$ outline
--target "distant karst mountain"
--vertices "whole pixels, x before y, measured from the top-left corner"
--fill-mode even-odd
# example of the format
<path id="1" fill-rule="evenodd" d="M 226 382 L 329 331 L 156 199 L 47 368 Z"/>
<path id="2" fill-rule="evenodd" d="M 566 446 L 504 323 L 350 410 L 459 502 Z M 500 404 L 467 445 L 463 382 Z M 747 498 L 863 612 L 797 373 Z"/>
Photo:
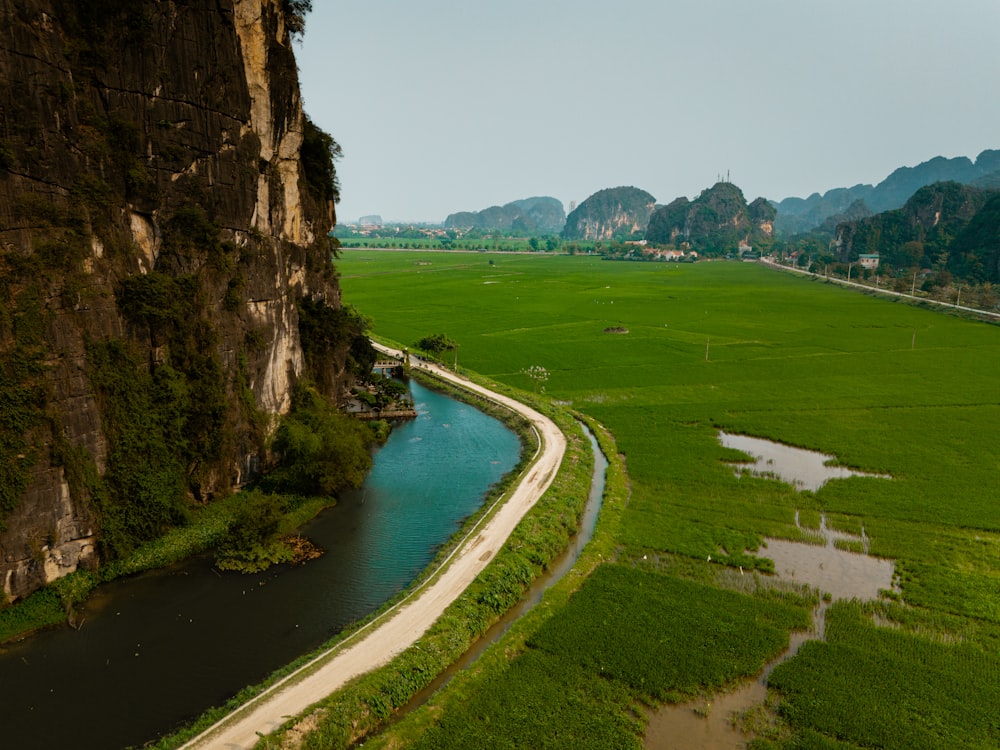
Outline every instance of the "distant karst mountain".
<path id="1" fill-rule="evenodd" d="M 899 167 L 877 185 L 859 184 L 853 187 L 832 189 L 823 194 L 815 193 L 807 198 L 790 197 L 774 204 L 778 212 L 774 225 L 778 232 L 786 235 L 808 232 L 820 227 L 830 218 L 850 211 L 857 213 L 861 208 L 854 205 L 860 200 L 872 215 L 899 208 L 922 187 L 938 182 L 952 181 L 964 184 L 976 184 L 981 187 L 1000 184 L 1000 150 L 987 150 L 980 153 L 975 162 L 966 157 L 947 158 L 938 156 L 913 167 Z"/>
<path id="2" fill-rule="evenodd" d="M 646 228 L 655 206 L 655 198 L 649 193 L 636 187 L 626 186 L 601 190 L 587 198 L 568 216 L 562 232 L 562 238 L 570 240 L 609 240 L 615 238 L 625 238 L 642 235 Z"/>
<path id="3" fill-rule="evenodd" d="M 758 198 L 748 205 L 740 188 L 730 182 L 720 182 L 703 191 L 693 202 L 682 196 L 665 206 L 658 206 L 650 218 L 645 235 L 646 241 L 662 244 L 686 241 L 695 249 L 704 253 L 717 254 L 736 250 L 742 240 L 751 244 L 757 239 L 772 236 L 775 209 L 765 198 Z"/>
<path id="4" fill-rule="evenodd" d="M 938 183 L 920 188 L 903 207 L 858 220 L 843 223 L 837 227 L 838 259 L 842 262 L 856 261 L 860 254 L 879 253 L 881 265 L 897 269 L 942 267 L 957 277 L 980 282 L 1000 283 L 1000 190 L 985 190 L 951 181 Z"/>
<path id="5" fill-rule="evenodd" d="M 562 231 L 567 218 L 561 201 L 552 197 L 540 196 L 510 202 L 502 206 L 494 206 L 475 212 L 461 212 L 450 214 L 445 221 L 446 228 L 463 229 L 479 229 L 485 231 L 509 231 L 533 235 L 557 234 Z"/>

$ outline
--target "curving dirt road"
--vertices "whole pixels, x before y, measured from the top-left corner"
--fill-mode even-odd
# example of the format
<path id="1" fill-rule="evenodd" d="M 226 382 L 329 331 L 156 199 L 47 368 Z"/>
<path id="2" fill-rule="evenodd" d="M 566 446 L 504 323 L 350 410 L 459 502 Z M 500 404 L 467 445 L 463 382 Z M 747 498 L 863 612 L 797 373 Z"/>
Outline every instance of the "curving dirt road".
<path id="1" fill-rule="evenodd" d="M 412 360 L 412 365 L 513 409 L 531 422 L 541 438 L 539 450 L 520 483 L 503 501 L 502 507 L 487 521 L 476 526 L 443 565 L 443 572 L 431 579 L 386 613 L 343 643 L 320 656 L 243 706 L 182 747 L 189 748 L 228 750 L 253 748 L 263 734 L 267 734 L 357 676 L 383 665 L 414 643 L 482 571 L 524 515 L 542 495 L 555 477 L 566 448 L 565 437 L 551 420 L 520 402 L 494 392 L 429 363 Z M 401 358 L 403 353 L 377 345 L 381 351 Z"/>

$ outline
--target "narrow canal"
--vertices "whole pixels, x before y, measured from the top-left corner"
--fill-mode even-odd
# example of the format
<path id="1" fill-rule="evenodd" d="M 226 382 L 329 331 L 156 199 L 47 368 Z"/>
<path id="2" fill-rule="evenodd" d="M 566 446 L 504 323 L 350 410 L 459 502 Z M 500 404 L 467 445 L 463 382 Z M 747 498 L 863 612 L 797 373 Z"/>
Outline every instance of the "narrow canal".
<path id="1" fill-rule="evenodd" d="M 525 614 L 541 601 L 545 592 L 563 578 L 575 564 L 593 535 L 603 500 L 608 462 L 591 430 L 581 423 L 583 429 L 589 440 L 594 461 L 590 490 L 580 521 L 579 531 L 571 538 L 567 547 L 531 584 L 517 603 L 503 615 L 453 664 L 447 668 L 425 688 L 414 695 L 409 702 L 394 714 L 388 725 L 396 723 L 426 703 L 457 674 L 473 665 L 489 646 L 497 642 L 510 628 L 516 620 Z"/>
<path id="2" fill-rule="evenodd" d="M 408 585 L 482 501 L 487 490 L 517 463 L 520 448 L 517 437 L 496 420 L 467 405 L 412 383 L 411 388 L 419 418 L 398 425 L 379 452 L 364 488 L 347 495 L 302 531 L 327 553 L 303 566 L 285 566 L 254 576 L 218 572 L 206 556 L 175 567 L 103 586 L 87 605 L 80 630 L 57 629 L 0 648 L 0 725 L 5 747 L 30 748 L 68 747 L 106 750 L 140 745 L 181 725 L 302 654 L 317 647 L 352 622 L 362 619 Z"/>

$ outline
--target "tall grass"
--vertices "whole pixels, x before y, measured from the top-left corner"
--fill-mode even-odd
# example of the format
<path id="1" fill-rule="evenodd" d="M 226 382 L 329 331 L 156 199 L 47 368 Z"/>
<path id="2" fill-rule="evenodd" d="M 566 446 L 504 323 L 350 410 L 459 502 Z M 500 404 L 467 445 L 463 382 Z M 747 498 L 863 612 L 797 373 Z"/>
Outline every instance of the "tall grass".
<path id="1" fill-rule="evenodd" d="M 1000 706 L 1000 655 L 969 642 L 942 643 L 923 635 L 873 625 L 856 603 L 837 603 L 827 613 L 826 642 L 807 642 L 796 658 L 775 668 L 769 683 L 783 695 L 779 710 L 799 735 L 808 736 L 807 732 L 886 750 L 931 750 L 939 748 L 995 748 L 1000 746 L 1000 724 L 996 707 Z"/>
<path id="2" fill-rule="evenodd" d="M 561 610 L 528 639 L 527 648 L 505 669 L 489 672 L 469 701 L 451 702 L 439 722 L 417 737 L 413 748 L 581 747 L 585 748 L 638 747 L 643 722 L 629 716 L 636 704 L 656 699 L 676 701 L 702 690 L 717 688 L 733 679 L 755 673 L 788 643 L 787 629 L 808 627 L 809 615 L 805 608 L 743 595 L 627 566 L 603 564 Z"/>

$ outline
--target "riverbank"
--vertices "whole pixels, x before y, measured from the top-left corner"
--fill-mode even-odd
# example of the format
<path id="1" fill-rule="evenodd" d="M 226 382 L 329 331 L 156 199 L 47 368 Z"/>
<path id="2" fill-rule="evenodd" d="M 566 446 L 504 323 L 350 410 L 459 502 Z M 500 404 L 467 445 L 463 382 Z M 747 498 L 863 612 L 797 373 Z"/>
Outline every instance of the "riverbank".
<path id="1" fill-rule="evenodd" d="M 247 685 L 257 685 L 281 668 L 353 629 L 411 586 L 462 526 L 491 503 L 494 490 L 513 480 L 522 449 L 516 436 L 499 421 L 470 406 L 413 382 L 410 386 L 420 417 L 397 425 L 387 444 L 378 449 L 373 468 L 361 489 L 347 493 L 300 531 L 327 552 L 307 565 L 281 565 L 268 572 L 247 576 L 215 572 L 211 555 L 101 587 L 81 611 L 83 626 L 80 631 L 62 627 L 0 651 L 1 718 L 7 735 L 15 744 L 104 748 L 139 746 L 188 724 L 211 706 L 221 706 Z M 100 721 L 81 735 L 75 729 L 96 717 L 108 716 L 109 707 L 126 705 L 128 712 L 114 711 L 114 721 Z M 81 673 L 87 675 L 88 689 L 81 694 L 72 687 Z M 142 701 L 133 701 L 136 684 L 143 684 Z"/>
<path id="2" fill-rule="evenodd" d="M 192 748 L 253 747 L 261 735 L 278 729 L 289 716 L 294 716 L 357 676 L 383 665 L 416 643 L 482 572 L 498 553 L 519 522 L 553 483 L 567 447 L 566 437 L 551 418 L 513 399 L 452 374 L 430 363 L 418 362 L 415 368 L 516 411 L 530 421 L 539 437 L 540 448 L 510 494 L 499 499 L 481 523 L 467 533 L 458 547 L 432 576 L 403 600 L 342 643 L 308 663 L 184 746 Z M 507 589 L 507 600 L 512 594 L 511 581 L 497 581 L 495 596 Z M 488 626 L 485 613 L 480 613 L 480 627 Z M 532 577 L 528 569 L 521 576 Z M 496 601 L 505 610 L 504 601 Z"/>
<path id="3" fill-rule="evenodd" d="M 29 637 L 41 631 L 66 625 L 78 626 L 76 608 L 83 604 L 99 585 L 148 571 L 166 568 L 215 548 L 226 537 L 238 513 L 240 498 L 235 494 L 198 509 L 188 525 L 170 530 L 167 534 L 142 546 L 126 559 L 113 561 L 93 572 L 84 570 L 74 572 L 0 611 L 0 645 Z M 283 534 L 290 534 L 333 503 L 331 498 L 289 497 L 289 508 L 282 521 L 281 530 Z"/>

